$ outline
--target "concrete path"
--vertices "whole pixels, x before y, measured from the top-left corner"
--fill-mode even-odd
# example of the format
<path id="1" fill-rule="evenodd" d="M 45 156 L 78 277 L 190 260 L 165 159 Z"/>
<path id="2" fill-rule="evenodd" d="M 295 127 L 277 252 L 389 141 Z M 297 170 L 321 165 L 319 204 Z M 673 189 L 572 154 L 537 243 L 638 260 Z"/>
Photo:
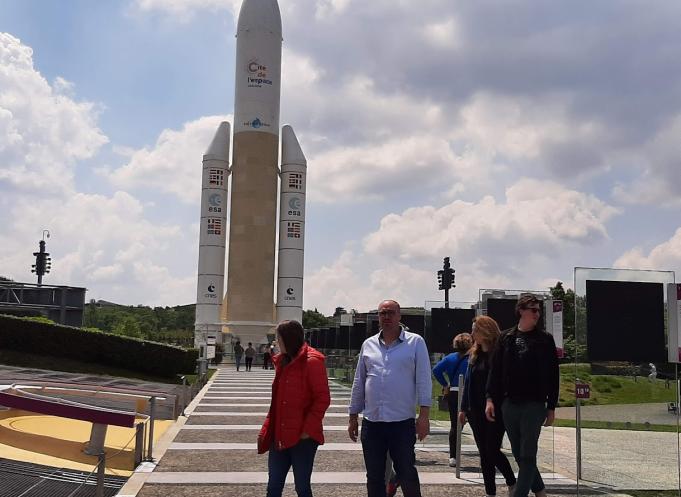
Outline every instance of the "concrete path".
<path id="1" fill-rule="evenodd" d="M 118 495 L 127 497 L 212 496 L 237 496 L 241 497 L 264 496 L 267 480 L 267 456 L 256 454 L 255 441 L 269 406 L 273 371 L 255 369 L 250 372 L 237 372 L 230 368 L 221 368 L 186 410 L 188 418 L 181 418 L 155 455 L 159 460 L 155 466 L 134 475 Z M 326 444 L 320 447 L 315 459 L 315 467 L 312 479 L 315 495 L 334 497 L 366 496 L 366 477 L 361 445 L 350 441 L 346 432 L 349 395 L 347 387 L 331 382 L 332 408 L 327 412 L 324 422 Z M 433 423 L 432 428 L 435 433 L 417 446 L 417 463 L 424 497 L 484 495 L 476 448 L 468 431 L 463 435 L 462 478 L 456 479 L 453 468 L 448 467 L 447 423 Z M 574 481 L 553 473 L 553 456 L 550 465 L 542 464 L 550 494 L 557 495 L 565 490 L 574 493 Z M 288 497 L 295 495 L 291 473 L 284 494 Z M 501 495 L 505 495 L 503 480 L 498 480 Z"/>

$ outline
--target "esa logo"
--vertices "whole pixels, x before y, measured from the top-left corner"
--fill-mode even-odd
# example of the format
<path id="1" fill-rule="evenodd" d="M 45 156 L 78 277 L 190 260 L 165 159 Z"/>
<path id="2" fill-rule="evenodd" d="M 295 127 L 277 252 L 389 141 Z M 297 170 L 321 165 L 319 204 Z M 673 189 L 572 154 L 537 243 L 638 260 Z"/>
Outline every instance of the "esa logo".
<path id="1" fill-rule="evenodd" d="M 294 301 L 297 299 L 295 294 L 295 290 L 291 287 L 289 286 L 286 291 L 286 295 L 284 298 L 284 300 L 289 301 Z"/>
<path id="2" fill-rule="evenodd" d="M 301 210 L 302 204 L 300 197 L 292 197 L 288 203 L 289 208 L 288 215 L 293 216 L 302 216 L 302 208 Z"/>
<path id="3" fill-rule="evenodd" d="M 220 194 L 216 193 L 208 196 L 208 205 L 209 203 L 208 211 L 212 213 L 222 213 L 222 208 L 221 206 L 222 202 L 222 198 Z"/>
<path id="4" fill-rule="evenodd" d="M 211 284 L 207 287 L 207 293 L 204 294 L 204 298 L 213 299 L 217 299 L 217 295 L 215 292 L 215 285 Z"/>

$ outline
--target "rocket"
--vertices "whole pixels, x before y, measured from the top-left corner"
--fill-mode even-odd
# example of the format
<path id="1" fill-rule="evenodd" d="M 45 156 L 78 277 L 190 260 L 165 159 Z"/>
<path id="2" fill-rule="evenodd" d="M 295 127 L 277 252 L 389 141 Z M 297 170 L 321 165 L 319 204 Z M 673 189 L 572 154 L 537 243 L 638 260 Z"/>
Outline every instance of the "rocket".
<path id="1" fill-rule="evenodd" d="M 287 125 L 282 128 L 282 155 L 281 178 L 280 211 L 276 318 L 278 322 L 285 320 L 296 320 L 302 323 L 302 309 L 304 250 L 305 200 L 307 162 L 292 127 Z"/>
<path id="2" fill-rule="evenodd" d="M 207 341 L 217 340 L 222 328 L 220 314 L 224 282 L 226 234 L 227 190 L 229 173 L 230 127 L 229 122 L 222 122 L 203 158 L 199 252 L 196 314 L 195 327 L 195 347 L 203 350 L 200 356 L 205 357 Z"/>
<path id="3" fill-rule="evenodd" d="M 281 76 L 282 27 L 280 11 L 276 0 L 243 0 L 237 24 L 236 45 L 235 96 L 227 274 L 227 290 L 220 311 L 225 331 L 243 342 L 266 343 L 276 324 L 283 319 L 302 319 L 306 160 L 291 126 L 283 127 L 281 147 L 282 153 L 281 171 L 278 162 Z M 275 265 L 278 269 L 276 308 L 274 301 Z M 279 227 L 279 243 L 277 247 L 277 227 Z M 281 194 L 278 187 L 281 177 Z M 279 205 L 279 220 L 276 212 Z"/>

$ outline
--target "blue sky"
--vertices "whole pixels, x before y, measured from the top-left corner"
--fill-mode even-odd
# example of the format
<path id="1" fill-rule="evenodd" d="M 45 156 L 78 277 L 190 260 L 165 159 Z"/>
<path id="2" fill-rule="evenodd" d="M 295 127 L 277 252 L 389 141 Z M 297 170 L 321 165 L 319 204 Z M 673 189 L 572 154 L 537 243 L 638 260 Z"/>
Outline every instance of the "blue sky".
<path id="1" fill-rule="evenodd" d="M 366 310 L 388 296 L 411 306 L 439 298 L 434 273 L 448 255 L 457 269 L 456 300 L 472 300 L 481 288 L 541 289 L 561 278 L 571 287 L 574 266 L 589 266 L 681 270 L 681 175 L 679 171 L 681 120 L 681 35 L 676 25 L 681 8 L 672 2 L 566 2 L 494 1 L 280 0 L 284 33 L 281 123 L 293 124 L 309 162 L 305 306 L 329 312 L 336 306 Z M 234 32 L 239 0 L 44 1 L 0 2 L 0 274 L 31 282 L 31 254 L 44 227 L 53 232 L 48 246 L 55 262 L 46 282 L 88 287 L 88 297 L 130 304 L 173 305 L 195 301 L 200 159 L 220 120 L 233 112 Z"/>

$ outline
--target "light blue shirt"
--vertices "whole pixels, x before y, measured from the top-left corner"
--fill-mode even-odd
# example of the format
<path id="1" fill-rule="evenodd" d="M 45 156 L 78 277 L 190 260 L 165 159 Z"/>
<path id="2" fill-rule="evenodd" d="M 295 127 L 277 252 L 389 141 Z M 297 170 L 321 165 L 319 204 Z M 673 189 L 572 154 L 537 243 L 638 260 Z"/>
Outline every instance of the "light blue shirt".
<path id="1" fill-rule="evenodd" d="M 353 383 L 349 413 L 356 414 L 363 413 L 364 419 L 375 422 L 395 422 L 415 418 L 416 405 L 430 407 L 432 403 L 432 382 L 429 356 L 425 342 L 421 336 L 410 332 L 403 325 L 399 338 L 388 347 L 383 340 L 381 332 L 365 340 L 361 348 Z"/>

